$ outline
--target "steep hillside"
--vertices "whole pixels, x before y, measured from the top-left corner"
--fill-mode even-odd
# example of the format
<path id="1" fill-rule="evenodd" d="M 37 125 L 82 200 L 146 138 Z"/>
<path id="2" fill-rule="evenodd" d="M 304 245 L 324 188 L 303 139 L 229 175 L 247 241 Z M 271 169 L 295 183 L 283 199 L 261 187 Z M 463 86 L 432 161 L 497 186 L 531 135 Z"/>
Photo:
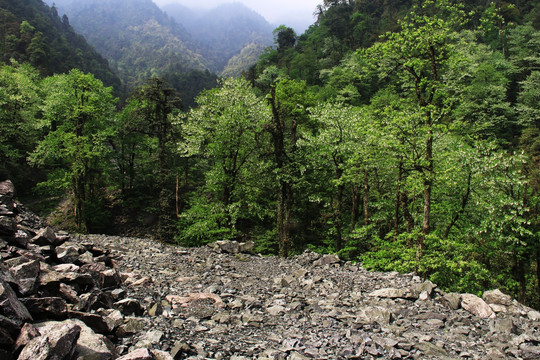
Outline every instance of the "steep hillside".
<path id="1" fill-rule="evenodd" d="M 0 61 L 9 62 L 11 58 L 21 62 L 29 62 L 40 70 L 42 74 L 47 75 L 66 72 L 74 68 L 78 68 L 85 72 L 91 72 L 108 86 L 120 87 L 120 80 L 110 69 L 107 61 L 89 45 L 83 37 L 77 34 L 71 26 L 67 17 L 60 18 L 55 7 L 49 7 L 40 0 L 0 0 L 0 17 L 2 25 L 0 29 Z"/>
<path id="2" fill-rule="evenodd" d="M 49 0 L 58 6 L 60 12 L 66 13 L 76 30 L 85 36 L 91 44 L 107 58 L 118 72 L 129 89 L 149 77 L 159 76 L 167 69 L 174 68 L 183 73 L 194 69 L 203 70 L 207 68 L 207 62 L 197 51 L 187 32 L 158 8 L 151 0 L 120 0 L 112 2 L 105 0 L 84 0 L 80 1 L 66 0 Z"/>
<path id="3" fill-rule="evenodd" d="M 192 10 L 179 4 L 172 4 L 162 7 L 166 12 L 178 22 L 182 24 L 193 37 L 201 46 L 201 52 L 210 63 L 213 70 L 220 72 L 229 68 L 228 63 L 232 58 L 241 55 L 244 59 L 243 63 L 248 64 L 243 66 L 242 71 L 253 64 L 266 46 L 271 45 L 273 40 L 272 34 L 273 26 L 266 21 L 262 16 L 240 3 L 230 3 L 221 5 L 208 11 Z M 237 70 L 232 69 L 225 72 L 229 73 L 238 74 Z M 234 65 L 238 66 L 237 60 Z"/>

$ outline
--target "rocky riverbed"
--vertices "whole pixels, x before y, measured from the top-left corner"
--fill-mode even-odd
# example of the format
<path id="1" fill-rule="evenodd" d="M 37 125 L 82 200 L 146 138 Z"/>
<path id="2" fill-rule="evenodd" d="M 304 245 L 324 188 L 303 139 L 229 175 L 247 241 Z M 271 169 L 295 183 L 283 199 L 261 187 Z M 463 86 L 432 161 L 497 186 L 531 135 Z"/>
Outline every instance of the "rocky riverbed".
<path id="1" fill-rule="evenodd" d="M 196 249 L 185 249 L 144 239 L 92 235 L 76 236 L 53 231 L 20 205 L 12 201 L 14 190 L 4 183 L 0 185 L 0 359 L 85 359 L 159 359 L 510 359 L 540 359 L 540 313 L 521 304 L 497 290 L 486 291 L 481 298 L 471 294 L 444 293 L 434 284 L 411 274 L 369 272 L 359 265 L 341 261 L 338 257 L 307 252 L 293 258 L 263 257 L 252 253 L 250 244 L 223 242 Z"/>

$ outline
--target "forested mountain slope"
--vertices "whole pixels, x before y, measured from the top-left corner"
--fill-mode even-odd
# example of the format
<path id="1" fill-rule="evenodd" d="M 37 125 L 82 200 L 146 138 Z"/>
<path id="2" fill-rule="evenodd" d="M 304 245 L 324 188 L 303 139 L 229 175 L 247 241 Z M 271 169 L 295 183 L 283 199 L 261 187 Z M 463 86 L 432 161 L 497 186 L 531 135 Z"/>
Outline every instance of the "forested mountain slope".
<path id="1" fill-rule="evenodd" d="M 54 0 L 60 12 L 66 13 L 74 27 L 87 38 L 89 42 L 109 60 L 111 64 L 117 71 L 127 87 L 132 88 L 149 77 L 160 76 L 169 71 L 185 73 L 194 70 L 202 71 L 208 68 L 208 63 L 197 51 L 188 33 L 173 20 L 164 13 L 150 0 L 120 0 L 116 1 L 100 0 L 84 0 L 80 1 L 64 0 Z"/>
<path id="2" fill-rule="evenodd" d="M 424 1 L 390 0 L 380 1 L 326 0 L 319 6 L 317 22 L 301 36 L 285 25 L 274 30 L 275 42 L 243 78 L 221 80 L 216 88 L 200 93 L 194 106 L 187 111 L 165 80 L 153 78 L 134 90 L 120 111 L 112 94 L 90 75 L 77 71 L 41 79 L 29 65 L 0 67 L 2 125 L 0 172 L 19 181 L 26 178 L 15 164 L 28 164 L 40 168 L 47 177 L 37 188 L 44 194 L 66 198 L 62 220 L 77 231 L 102 232 L 139 230 L 164 241 L 177 242 L 186 246 L 198 246 L 224 239 L 253 240 L 258 252 L 286 257 L 308 249 L 334 253 L 371 269 L 416 273 L 451 291 L 477 293 L 495 287 L 540 309 L 540 21 L 540 2 Z M 175 81 L 183 82 L 180 63 Z"/>
<path id="3" fill-rule="evenodd" d="M 192 10 L 179 4 L 170 4 L 162 7 L 167 13 L 185 27 L 192 36 L 201 46 L 201 52 L 210 63 L 213 71 L 239 74 L 239 69 L 244 70 L 256 62 L 256 58 L 261 54 L 264 48 L 271 45 L 273 41 L 272 34 L 273 26 L 268 23 L 262 16 L 240 3 L 230 3 L 221 5 L 210 10 Z M 230 69 L 228 63 L 233 57 L 237 58 Z"/>
<path id="4" fill-rule="evenodd" d="M 9 63 L 11 59 L 21 62 L 28 62 L 38 68 L 43 75 L 66 72 L 74 68 L 78 68 L 86 72 L 90 72 L 103 81 L 107 85 L 120 89 L 120 80 L 110 69 L 107 61 L 89 45 L 83 37 L 77 34 L 71 26 L 67 17 L 60 17 L 55 7 L 50 8 L 40 0 L 0 0 L 0 56 L 0 61 Z"/>

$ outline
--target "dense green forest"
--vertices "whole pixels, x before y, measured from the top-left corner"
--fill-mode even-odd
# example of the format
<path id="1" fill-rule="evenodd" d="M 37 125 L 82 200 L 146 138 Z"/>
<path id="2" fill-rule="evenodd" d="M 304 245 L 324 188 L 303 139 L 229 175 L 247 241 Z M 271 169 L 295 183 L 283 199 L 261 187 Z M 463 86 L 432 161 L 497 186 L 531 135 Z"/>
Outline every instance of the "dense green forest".
<path id="1" fill-rule="evenodd" d="M 74 68 L 78 68 L 86 72 L 91 72 L 108 86 L 113 86 L 119 91 L 121 87 L 119 78 L 110 70 L 108 62 L 88 44 L 84 38 L 75 32 L 66 16 L 60 17 L 55 7 L 50 8 L 40 0 L 0 0 L 0 17 L 1 21 L 0 34 L 0 60 L 7 64 L 12 59 L 21 62 L 28 62 L 40 71 L 42 75 L 66 72 Z"/>
<path id="2" fill-rule="evenodd" d="M 540 304 L 540 223 L 539 219 L 540 153 L 540 5 L 539 1 L 493 2 L 478 1 L 326 0 L 317 8 L 318 21 L 300 36 L 284 25 L 274 30 L 274 44 L 242 78 L 221 79 L 217 87 L 199 94 L 196 105 L 185 111 L 180 97 L 164 79 L 151 78 L 135 89 L 120 107 L 112 90 L 87 71 L 76 70 L 45 77 L 27 63 L 5 63 L 0 69 L 0 177 L 26 182 L 29 173 L 40 173 L 34 195 L 67 199 L 67 217 L 75 230 L 94 232 L 147 227 L 157 239 L 192 247 L 223 239 L 253 240 L 261 253 L 288 256 L 307 249 L 338 253 L 342 258 L 361 262 L 370 269 L 419 273 L 447 290 L 474 292 L 496 287 L 537 308 Z"/>

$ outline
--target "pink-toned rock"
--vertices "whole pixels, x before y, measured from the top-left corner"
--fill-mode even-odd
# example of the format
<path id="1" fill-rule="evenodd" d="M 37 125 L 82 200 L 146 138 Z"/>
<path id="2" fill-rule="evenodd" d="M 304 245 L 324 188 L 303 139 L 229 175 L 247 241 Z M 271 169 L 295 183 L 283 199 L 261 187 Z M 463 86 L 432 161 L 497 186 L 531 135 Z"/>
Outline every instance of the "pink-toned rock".
<path id="1" fill-rule="evenodd" d="M 192 303 L 199 300 L 203 300 L 210 299 L 214 301 L 214 306 L 218 308 L 222 308 L 226 306 L 225 305 L 222 299 L 218 295 L 211 293 L 194 293 L 184 297 L 183 296 L 171 295 L 166 296 L 166 300 L 170 302 L 173 306 L 173 308 L 178 306 L 187 307 Z"/>
<path id="2" fill-rule="evenodd" d="M 497 317 L 493 311 L 487 303 L 483 300 L 477 296 L 472 294 L 461 294 L 461 304 L 462 308 L 466 310 L 472 314 L 478 316 L 482 318 L 492 318 Z"/>
<path id="3" fill-rule="evenodd" d="M 41 335 L 39 331 L 32 325 L 28 323 L 26 323 L 21 330 L 17 339 L 15 343 L 14 350 L 18 350 L 25 347 L 30 341 L 40 336 Z"/>
<path id="4" fill-rule="evenodd" d="M 145 349 L 138 349 L 131 352 L 117 359 L 118 360 L 157 360 L 153 353 L 148 349 L 144 348 Z"/>
<path id="5" fill-rule="evenodd" d="M 18 358 L 18 360 L 47 360 L 51 354 L 51 348 L 47 336 L 40 336 L 31 340 L 24 348 Z"/>

